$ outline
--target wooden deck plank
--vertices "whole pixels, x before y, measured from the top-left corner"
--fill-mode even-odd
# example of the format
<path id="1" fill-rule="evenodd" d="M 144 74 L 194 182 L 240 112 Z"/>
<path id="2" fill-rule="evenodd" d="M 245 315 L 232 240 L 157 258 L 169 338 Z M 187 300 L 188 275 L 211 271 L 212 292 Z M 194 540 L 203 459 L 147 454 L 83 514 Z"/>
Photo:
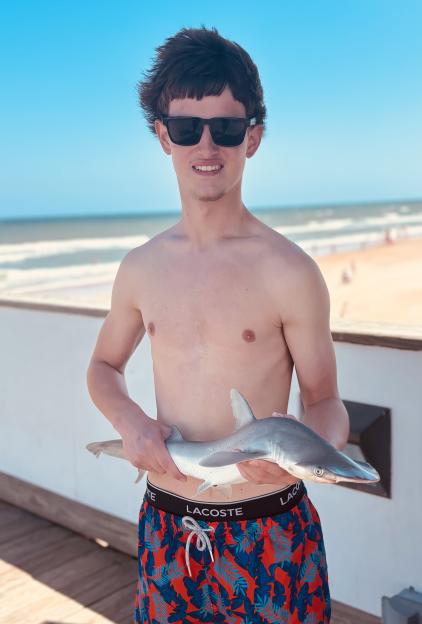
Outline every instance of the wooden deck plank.
<path id="1" fill-rule="evenodd" d="M 49 607 L 48 612 L 48 619 L 40 620 L 39 618 L 34 620 L 28 620 L 28 624 L 47 624 L 47 622 L 57 622 L 61 624 L 103 624 L 107 623 L 120 624 L 132 624 L 135 600 L 135 587 L 132 583 L 123 587 L 94 603 L 88 607 L 64 614 L 62 609 L 55 610 Z M 11 621 L 10 624 L 21 624 L 20 622 Z"/>
<path id="2" fill-rule="evenodd" d="M 93 616 L 92 622 L 96 624 L 115 624 L 115 621 L 92 612 Z M 42 624 L 62 624 L 67 620 L 59 620 L 61 621 L 49 619 L 47 620 L 43 620 Z M 77 620 L 72 618 L 68 621 L 72 624 L 77 624 Z M 133 624 L 132 621 L 126 621 L 125 624 Z"/>
<path id="3" fill-rule="evenodd" d="M 0 577 L 0 581 L 1 589 L 8 592 L 8 596 L 11 596 L 11 592 L 16 588 L 23 585 L 29 581 L 35 576 L 39 581 L 54 587 L 66 574 L 70 570 L 77 568 L 79 576 L 83 573 L 82 568 L 82 558 L 88 554 L 96 554 L 96 545 L 89 541 L 81 538 L 78 536 L 74 536 L 70 539 L 68 539 L 60 546 L 60 550 L 55 549 L 49 552 L 46 557 L 37 559 L 31 562 L 31 573 L 29 574 L 27 569 L 20 569 L 20 575 L 16 574 L 16 566 L 12 565 Z M 102 559 L 104 565 L 104 557 Z"/>
<path id="4" fill-rule="evenodd" d="M 61 622 L 66 618 L 75 619 L 81 611 L 88 609 L 93 613 L 97 613 L 97 608 L 102 609 L 102 613 L 112 618 L 120 616 L 125 608 L 124 614 L 130 618 L 132 614 L 136 589 L 136 561 L 132 560 L 125 563 L 108 566 L 85 578 L 83 583 L 72 584 L 72 588 L 65 584 L 58 591 L 36 580 L 33 580 L 30 593 L 26 592 L 19 598 L 14 597 L 14 602 L 2 608 L 2 615 L 5 624 L 38 624 L 47 619 L 56 619 Z M 126 597 L 126 603 L 123 603 L 122 595 Z M 10 596 L 6 596 L 7 603 Z"/>
<path id="5" fill-rule="evenodd" d="M 44 555 L 38 556 L 35 561 L 25 560 L 35 578 L 25 570 L 19 569 L 8 561 L 8 570 L 1 575 L 0 592 L 2 603 L 2 617 L 5 622 L 27 622 L 27 612 L 35 612 L 38 622 L 42 621 L 39 616 L 50 615 L 54 605 L 58 615 L 66 615 L 82 609 L 87 605 L 100 601 L 108 594 L 112 594 L 122 586 L 131 584 L 134 600 L 136 576 L 136 560 L 110 548 L 104 548 L 82 537 L 71 533 L 60 542 L 55 541 Z M 25 545 L 33 553 L 33 544 Z M 5 548 L 0 548 L 0 555 L 4 555 Z M 19 555 L 19 560 L 22 566 L 22 559 Z M 42 609 L 38 616 L 38 607 Z"/>
<path id="6" fill-rule="evenodd" d="M 336 601 L 332 601 L 332 608 L 333 616 L 331 620 L 331 624 L 381 624 L 381 618 L 344 604 Z"/>
<path id="7" fill-rule="evenodd" d="M 22 519 L 28 516 L 27 512 L 21 508 L 11 505 L 7 505 L 3 503 L 0 507 L 0 528 L 2 531 L 4 527 L 11 522 L 17 522 Z"/>
<path id="8" fill-rule="evenodd" d="M 51 523 L 44 519 L 31 514 L 27 515 L 25 511 L 21 510 L 17 513 L 13 509 L 11 514 L 7 514 L 4 510 L 0 510 L 0 546 L 3 544 L 7 544 L 18 538 L 25 539 L 25 536 L 30 536 L 33 532 L 39 528 L 45 528 L 52 525 Z"/>
<path id="9" fill-rule="evenodd" d="M 90 608 L 84 609 L 71 617 L 67 619 L 61 619 L 61 623 L 66 624 L 99 624 L 99 622 L 112 622 L 118 624 L 132 624 L 135 605 L 135 598 L 136 584 L 130 584 L 91 606 Z M 99 616 L 106 619 L 99 620 Z"/>
<path id="10" fill-rule="evenodd" d="M 28 572 L 32 573 L 32 569 L 40 565 L 43 560 L 54 550 L 64 546 L 64 542 L 73 538 L 74 533 L 57 526 L 49 527 L 38 529 L 31 534 L 31 539 L 24 540 L 17 538 L 7 544 L 0 545 L 0 555 L 3 561 L 0 562 L 0 579 L 2 573 L 8 570 L 11 566 L 24 568 Z"/>
<path id="11" fill-rule="evenodd" d="M 33 484 L 4 473 L 0 472 L 0 497 L 11 504 L 36 514 L 62 526 L 91 538 L 100 538 L 115 548 L 132 556 L 137 557 L 137 527 L 136 522 L 129 522 L 83 504 Z M 139 508 L 142 502 L 140 497 Z"/>
<path id="12" fill-rule="evenodd" d="M 84 539 L 80 539 L 77 548 L 75 548 L 75 556 L 67 560 L 58 562 L 50 568 L 44 570 L 44 565 L 39 572 L 34 571 L 32 575 L 23 570 L 12 567 L 0 577 L 1 583 L 1 591 L 8 592 L 19 585 L 31 583 L 34 574 L 41 583 L 47 584 L 55 590 L 57 585 L 56 581 L 74 583 L 87 583 L 90 576 L 97 574 L 99 570 L 117 563 L 122 563 L 124 555 L 112 549 L 102 548 Z"/>
<path id="13" fill-rule="evenodd" d="M 107 609 L 111 612 L 114 621 L 131 621 L 135 598 L 137 574 L 136 559 L 114 549 L 100 546 L 93 541 L 17 507 L 1 501 L 0 510 L 0 525 L 3 539 L 0 544 L 0 599 L 2 604 L 0 622 L 6 624 L 51 621 L 52 616 L 62 622 L 63 617 L 73 617 L 80 613 L 83 621 L 108 622 Z M 103 615 L 97 615 L 96 604 L 105 611 Z M 116 603 L 108 602 L 115 593 Z M 122 597 L 130 597 L 125 603 Z"/>
<path id="14" fill-rule="evenodd" d="M 53 562 L 47 572 L 38 574 L 37 578 L 41 581 L 56 587 L 57 578 L 60 578 L 60 585 L 64 582 L 70 581 L 74 575 L 75 580 L 80 580 L 103 568 L 118 565 L 122 565 L 129 561 L 133 561 L 135 566 L 137 561 L 110 548 L 104 548 L 79 536 L 75 536 L 79 543 L 77 549 L 73 548 L 71 555 L 66 560 L 61 556 L 61 561 L 55 565 Z"/>

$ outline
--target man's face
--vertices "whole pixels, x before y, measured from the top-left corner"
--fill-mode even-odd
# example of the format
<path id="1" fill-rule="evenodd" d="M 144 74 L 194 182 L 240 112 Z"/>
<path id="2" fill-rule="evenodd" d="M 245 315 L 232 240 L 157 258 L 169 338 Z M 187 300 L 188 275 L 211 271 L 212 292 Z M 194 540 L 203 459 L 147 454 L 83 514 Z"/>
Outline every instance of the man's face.
<path id="1" fill-rule="evenodd" d="M 193 199 L 204 201 L 216 201 L 240 185 L 246 158 L 252 157 L 259 145 L 263 129 L 262 125 L 248 127 L 244 140 L 241 145 L 234 147 L 222 147 L 215 144 L 212 139 L 209 126 L 205 125 L 202 136 L 198 144 L 190 146 L 181 146 L 173 144 L 163 123 L 156 119 L 155 128 L 161 144 L 166 154 L 171 154 L 182 198 L 188 196 Z M 226 87 L 220 96 L 206 96 L 200 100 L 191 98 L 175 99 L 170 102 L 168 116 L 193 116 L 205 118 L 218 117 L 246 117 L 245 106 L 233 98 L 230 88 Z M 217 160 L 224 167 L 215 175 L 202 175 L 196 172 L 193 167 L 194 163 Z"/>

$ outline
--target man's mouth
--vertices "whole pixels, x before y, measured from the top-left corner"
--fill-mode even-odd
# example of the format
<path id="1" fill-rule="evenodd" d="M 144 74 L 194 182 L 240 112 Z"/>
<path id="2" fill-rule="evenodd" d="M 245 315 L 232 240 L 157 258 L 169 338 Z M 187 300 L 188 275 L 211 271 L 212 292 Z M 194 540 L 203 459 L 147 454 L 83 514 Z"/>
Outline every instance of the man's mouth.
<path id="1" fill-rule="evenodd" d="M 223 165 L 219 164 L 214 164 L 216 165 L 192 165 L 192 168 L 197 174 L 202 175 L 209 176 L 216 175 L 223 169 Z"/>

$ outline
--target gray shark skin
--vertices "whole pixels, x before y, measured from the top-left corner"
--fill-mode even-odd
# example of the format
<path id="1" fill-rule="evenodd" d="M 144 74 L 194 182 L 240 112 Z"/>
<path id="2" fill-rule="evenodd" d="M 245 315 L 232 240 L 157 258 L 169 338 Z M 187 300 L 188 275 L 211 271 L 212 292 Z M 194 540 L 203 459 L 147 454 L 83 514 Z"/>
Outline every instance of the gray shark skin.
<path id="1" fill-rule="evenodd" d="M 241 462 L 260 459 L 274 462 L 298 479 L 335 484 L 341 481 L 363 483 L 377 483 L 380 479 L 379 473 L 368 463 L 355 460 L 338 450 L 327 441 L 301 422 L 293 419 L 273 416 L 262 419 L 256 419 L 247 401 L 237 389 L 231 389 L 230 394 L 231 404 L 235 422 L 235 429 L 233 433 L 221 439 L 202 442 L 185 440 L 176 426 L 172 426 L 171 435 L 164 441 L 168 451 L 179 470 L 186 475 L 204 480 L 197 489 L 197 496 L 212 486 L 219 487 L 226 497 L 230 497 L 233 484 L 247 481 L 240 473 L 236 465 Z M 125 459 L 121 438 L 107 441 L 90 443 L 85 447 L 98 457 L 101 452 L 117 457 Z M 139 470 L 135 484 L 143 477 L 145 470 Z"/>

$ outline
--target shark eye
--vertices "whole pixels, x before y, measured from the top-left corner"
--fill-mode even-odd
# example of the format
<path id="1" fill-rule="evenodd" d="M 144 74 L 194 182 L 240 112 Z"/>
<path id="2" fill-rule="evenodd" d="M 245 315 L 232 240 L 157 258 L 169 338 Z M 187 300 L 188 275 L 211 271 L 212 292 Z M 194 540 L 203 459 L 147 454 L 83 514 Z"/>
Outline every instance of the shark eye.
<path id="1" fill-rule="evenodd" d="M 320 477 L 322 477 L 324 473 L 324 471 L 322 467 L 318 466 L 316 466 L 313 471 L 315 476 Z"/>

